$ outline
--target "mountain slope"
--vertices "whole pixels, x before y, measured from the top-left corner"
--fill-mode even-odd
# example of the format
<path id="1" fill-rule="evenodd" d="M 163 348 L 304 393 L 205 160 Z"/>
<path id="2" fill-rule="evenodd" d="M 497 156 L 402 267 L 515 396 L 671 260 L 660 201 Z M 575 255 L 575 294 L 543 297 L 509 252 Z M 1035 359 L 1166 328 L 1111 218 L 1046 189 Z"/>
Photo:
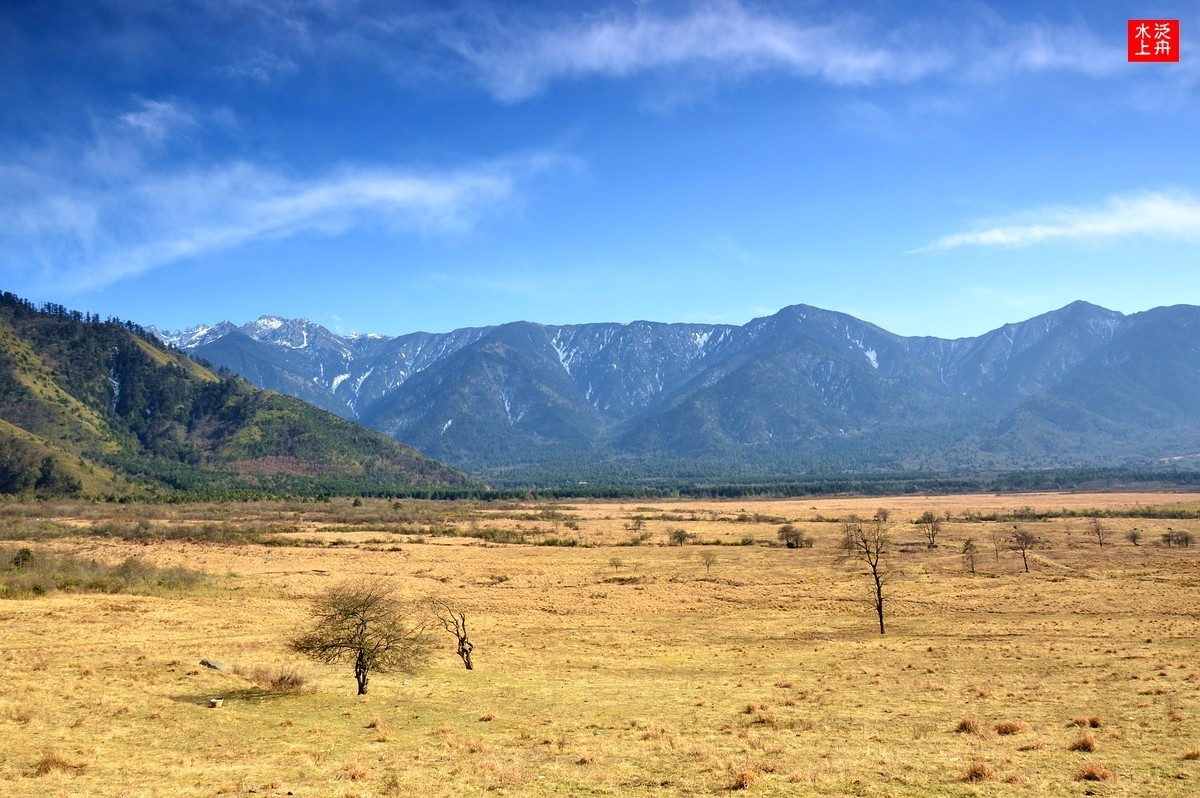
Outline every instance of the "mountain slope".
<path id="1" fill-rule="evenodd" d="M 135 483 L 157 489 L 214 486 L 235 490 L 354 491 L 467 485 L 466 477 L 391 439 L 314 408 L 294 398 L 256 389 L 240 377 L 220 377 L 175 350 L 168 350 L 135 325 L 85 316 L 51 304 L 39 310 L 9 293 L 0 296 L 0 439 L 5 453 L 0 458 L 0 492 L 86 493 L 125 492 Z"/>
<path id="2" fill-rule="evenodd" d="M 267 317 L 239 328 L 227 323 L 168 336 L 195 353 L 264 385 L 295 394 L 394 436 L 448 462 L 487 475 L 606 462 L 635 479 L 700 460 L 737 474 L 856 469 L 987 468 L 1121 463 L 1130 458 L 1166 457 L 1195 452 L 1194 418 L 1200 390 L 1190 332 L 1200 320 L 1200 309 L 1184 305 L 1128 316 L 1083 302 L 969 338 L 902 337 L 848 315 L 799 304 L 741 326 L 642 322 L 546 326 L 522 322 L 439 334 L 419 333 L 398 337 L 339 337 L 305 320 L 293 322 Z"/>

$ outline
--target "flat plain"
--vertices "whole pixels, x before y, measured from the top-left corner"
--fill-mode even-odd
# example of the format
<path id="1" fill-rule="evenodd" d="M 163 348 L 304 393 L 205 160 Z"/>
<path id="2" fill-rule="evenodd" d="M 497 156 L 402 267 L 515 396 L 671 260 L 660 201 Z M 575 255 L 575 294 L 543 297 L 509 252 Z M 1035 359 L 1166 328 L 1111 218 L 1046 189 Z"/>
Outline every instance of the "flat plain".
<path id="1" fill-rule="evenodd" d="M 183 566 L 206 574 L 199 587 L 129 594 L 57 591 L 0 601 L 0 777 L 9 796 L 110 796 L 701 795 L 725 793 L 840 796 L 1193 795 L 1200 791 L 1200 547 L 1178 544 L 1200 530 L 1200 493 L 1040 493 L 1028 494 L 708 501 L 699 500 L 470 502 L 362 501 L 133 505 L 56 502 L 0 504 L 0 545 L 9 563 L 18 549 L 116 564 L 133 555 L 161 567 Z M 288 637 L 305 623 L 308 596 L 347 579 L 388 580 L 407 598 L 442 597 L 466 612 L 476 669 L 464 670 L 449 635 L 440 636 L 428 666 L 414 673 L 376 674 L 365 697 L 355 697 L 352 669 L 308 662 L 288 650 Z M 866 571 L 841 555 L 842 526 L 851 515 L 869 519 L 887 510 L 886 635 L 878 632 Z M 1027 571 L 1010 538 L 1021 529 L 1037 536 Z M 777 535 L 787 522 L 813 541 L 811 547 L 785 548 Z M 942 522 L 933 548 L 916 520 L 928 510 Z M 976 544 L 975 575 L 961 553 L 968 537 Z"/>

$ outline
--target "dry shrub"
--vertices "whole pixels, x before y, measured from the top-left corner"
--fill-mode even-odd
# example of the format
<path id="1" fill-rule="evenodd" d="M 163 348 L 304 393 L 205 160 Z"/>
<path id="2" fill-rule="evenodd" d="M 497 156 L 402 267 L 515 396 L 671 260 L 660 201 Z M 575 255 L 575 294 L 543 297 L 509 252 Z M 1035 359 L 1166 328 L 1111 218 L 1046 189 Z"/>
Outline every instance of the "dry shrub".
<path id="1" fill-rule="evenodd" d="M 583 754 L 576 760 L 576 764 L 581 765 L 586 765 L 594 763 L 596 761 L 596 757 L 591 754 Z"/>
<path id="2" fill-rule="evenodd" d="M 1182 757 L 1183 760 L 1200 760 L 1200 747 L 1194 748 L 1184 753 Z"/>
<path id="3" fill-rule="evenodd" d="M 1096 742 L 1094 736 L 1089 733 L 1085 733 L 1069 746 L 1067 750 L 1082 752 L 1091 752 L 1095 750 L 1096 746 Z"/>
<path id="4" fill-rule="evenodd" d="M 68 771 L 82 771 L 86 766 L 80 763 L 74 763 L 58 752 L 52 749 L 46 749 L 35 765 L 34 771 L 37 776 L 44 776 L 55 770 Z"/>
<path id="5" fill-rule="evenodd" d="M 972 717 L 964 717 L 958 724 L 955 729 L 956 733 L 976 734 L 980 734 L 982 729 L 980 722 L 976 719 Z"/>
<path id="6" fill-rule="evenodd" d="M 753 785 L 757 778 L 757 774 L 752 768 L 744 767 L 731 768 L 731 782 L 729 788 L 731 790 L 744 790 L 748 789 Z"/>
<path id="7" fill-rule="evenodd" d="M 376 742 L 386 742 L 391 739 L 392 729 L 377 713 L 367 725 L 367 728 L 376 730 Z"/>
<path id="8" fill-rule="evenodd" d="M 490 722 L 495 720 L 495 714 L 491 712 L 487 712 L 479 718 L 480 722 Z"/>
<path id="9" fill-rule="evenodd" d="M 344 764 L 341 771 L 337 774 L 337 778 L 346 780 L 355 781 L 366 779 L 370 772 L 361 764 L 355 761 L 351 761 Z"/>
<path id="10" fill-rule="evenodd" d="M 773 727 L 777 725 L 777 720 L 774 715 L 768 712 L 761 710 L 757 712 L 755 719 L 751 722 L 762 724 L 766 726 Z"/>
<path id="11" fill-rule="evenodd" d="M 967 768 L 962 775 L 961 780 L 971 782 L 988 781 L 995 778 L 995 771 L 991 766 L 984 762 L 976 760 L 972 762 Z"/>
<path id="12" fill-rule="evenodd" d="M 1076 717 L 1072 723 L 1076 726 L 1082 728 L 1089 728 L 1098 729 L 1103 727 L 1103 721 L 1098 715 L 1093 715 L 1089 717 Z"/>
<path id="13" fill-rule="evenodd" d="M 1003 736 L 1013 735 L 1021 733 L 1029 729 L 1024 723 L 1017 721 L 1002 721 L 995 724 L 994 728 L 997 734 Z"/>
<path id="14" fill-rule="evenodd" d="M 263 666 L 255 666 L 251 668 L 245 668 L 240 665 L 235 665 L 233 669 L 234 673 L 247 679 L 262 688 L 273 692 L 290 693 L 299 693 L 304 691 L 309 680 L 306 675 L 293 666 L 289 665 L 278 665 L 273 667 Z"/>
<path id="15" fill-rule="evenodd" d="M 1089 762 L 1081 766 L 1076 773 L 1076 778 L 1080 780 L 1089 781 L 1104 781 L 1109 779 L 1113 776 L 1112 772 L 1103 765 L 1095 762 Z"/>
<path id="16" fill-rule="evenodd" d="M 12 707 L 8 711 L 9 718 L 15 722 L 23 725 L 27 725 L 32 721 L 36 714 L 33 708 L 26 706 Z"/>

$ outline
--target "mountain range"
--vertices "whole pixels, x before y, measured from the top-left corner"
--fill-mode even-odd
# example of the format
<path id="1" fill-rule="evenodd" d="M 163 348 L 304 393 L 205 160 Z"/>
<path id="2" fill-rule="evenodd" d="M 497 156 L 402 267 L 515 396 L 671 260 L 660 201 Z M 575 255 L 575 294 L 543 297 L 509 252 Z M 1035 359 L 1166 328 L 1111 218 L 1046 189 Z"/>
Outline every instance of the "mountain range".
<path id="1" fill-rule="evenodd" d="M 257 386 L 290 395 L 386 434 L 445 462 L 499 484 L 570 483 L 592 479 L 641 482 L 659 476 L 753 478 L 850 471 L 973 470 L 1128 464 L 1165 458 L 1190 459 L 1200 448 L 1200 307 L 1180 305 L 1126 315 L 1084 302 L 968 338 L 903 337 L 845 314 L 799 304 L 742 325 L 644 322 L 545 325 L 526 322 L 400 336 L 340 335 L 310 321 L 266 316 L 238 327 L 228 321 L 155 336 L 193 356 L 242 375 Z"/>
<path id="2" fill-rule="evenodd" d="M 277 392 L 259 390 L 235 374 L 216 374 L 161 342 L 135 324 L 69 310 L 59 305 L 36 306 L 10 293 L 0 294 L 0 494 L 19 494 L 159 497 L 189 493 L 199 496 L 299 495 L 380 493 L 395 494 L 474 486 L 467 477 L 392 439 Z"/>

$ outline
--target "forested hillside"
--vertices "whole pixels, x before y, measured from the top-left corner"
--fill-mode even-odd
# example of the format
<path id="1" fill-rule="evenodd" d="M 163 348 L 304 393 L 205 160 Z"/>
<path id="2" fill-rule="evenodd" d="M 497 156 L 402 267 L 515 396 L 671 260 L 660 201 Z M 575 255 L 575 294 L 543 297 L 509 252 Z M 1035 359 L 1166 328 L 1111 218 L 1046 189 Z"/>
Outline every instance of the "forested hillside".
<path id="1" fill-rule="evenodd" d="M 401 493 L 470 486 L 468 478 L 393 440 L 287 396 L 257 389 L 229 371 L 217 374 L 171 349 L 135 324 L 79 313 L 58 305 L 35 306 L 10 293 L 0 294 L 0 493 L 107 495 L 193 493 L 220 495 L 263 493 Z"/>

